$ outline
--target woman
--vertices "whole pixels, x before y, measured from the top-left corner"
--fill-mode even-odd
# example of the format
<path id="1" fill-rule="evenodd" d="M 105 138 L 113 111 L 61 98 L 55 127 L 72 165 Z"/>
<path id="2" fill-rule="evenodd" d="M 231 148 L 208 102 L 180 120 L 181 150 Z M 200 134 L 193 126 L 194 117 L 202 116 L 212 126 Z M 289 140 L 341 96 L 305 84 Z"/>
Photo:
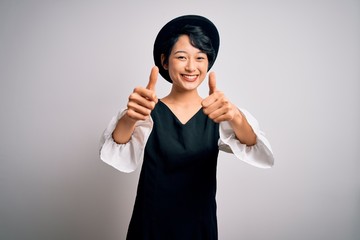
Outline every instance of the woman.
<path id="1" fill-rule="evenodd" d="M 216 78 L 214 73 L 209 73 L 209 96 L 203 99 L 196 90 L 206 77 L 207 73 L 214 63 L 219 49 L 219 34 L 213 23 L 204 17 L 192 15 L 187 15 L 173 19 L 162 28 L 156 38 L 154 46 L 154 60 L 156 66 L 152 69 L 147 88 L 137 87 L 130 96 L 126 109 L 113 118 L 103 135 L 101 153 L 101 159 L 123 172 L 130 172 L 136 169 L 139 162 L 143 160 L 135 204 L 126 239 L 182 240 L 199 239 L 217 239 L 216 197 L 216 168 L 219 149 L 233 154 L 241 160 L 258 167 L 265 168 L 273 166 L 273 157 L 270 145 L 259 129 L 257 122 L 250 114 L 232 104 L 216 86 Z M 159 71 L 163 78 L 172 83 L 171 93 L 159 100 L 155 92 L 155 86 Z"/>

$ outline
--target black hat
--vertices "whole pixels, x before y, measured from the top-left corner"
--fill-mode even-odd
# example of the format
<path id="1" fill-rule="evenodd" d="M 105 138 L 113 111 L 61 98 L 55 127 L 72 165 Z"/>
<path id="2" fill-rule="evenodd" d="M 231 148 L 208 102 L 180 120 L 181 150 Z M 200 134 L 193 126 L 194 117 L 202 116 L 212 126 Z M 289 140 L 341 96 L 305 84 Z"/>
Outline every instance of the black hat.
<path id="1" fill-rule="evenodd" d="M 163 43 L 173 36 L 173 34 L 187 25 L 199 26 L 211 40 L 212 45 L 215 51 L 215 57 L 213 62 L 209 63 L 208 70 L 210 69 L 215 61 L 219 48 L 220 41 L 219 34 L 215 25 L 211 21 L 204 17 L 196 15 L 184 15 L 186 16 L 181 16 L 174 19 L 169 22 L 161 29 L 156 38 L 154 45 L 153 54 L 155 65 L 159 68 L 159 72 L 163 78 L 170 82 L 172 82 L 167 70 L 164 69 L 161 62 L 161 54 L 164 54 L 162 47 L 163 47 Z"/>

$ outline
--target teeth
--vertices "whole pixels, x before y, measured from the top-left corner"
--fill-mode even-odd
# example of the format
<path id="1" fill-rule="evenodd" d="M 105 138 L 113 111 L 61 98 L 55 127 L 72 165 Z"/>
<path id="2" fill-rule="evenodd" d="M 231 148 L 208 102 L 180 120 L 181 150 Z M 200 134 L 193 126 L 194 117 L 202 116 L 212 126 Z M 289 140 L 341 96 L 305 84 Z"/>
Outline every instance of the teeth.
<path id="1" fill-rule="evenodd" d="M 195 75 L 184 75 L 185 78 L 192 80 L 196 79 L 197 76 Z"/>

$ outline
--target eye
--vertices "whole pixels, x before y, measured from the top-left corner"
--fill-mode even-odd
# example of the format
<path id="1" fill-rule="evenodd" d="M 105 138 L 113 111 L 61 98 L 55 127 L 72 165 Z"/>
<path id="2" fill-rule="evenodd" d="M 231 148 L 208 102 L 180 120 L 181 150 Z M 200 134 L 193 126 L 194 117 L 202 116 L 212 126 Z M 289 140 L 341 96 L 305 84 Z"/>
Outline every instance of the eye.
<path id="1" fill-rule="evenodd" d="M 182 60 L 186 60 L 186 57 L 181 55 L 176 57 L 178 58 L 176 59 Z"/>
<path id="2" fill-rule="evenodd" d="M 195 58 L 199 61 L 203 61 L 207 59 L 207 55 L 205 54 L 201 54 L 203 53 L 200 54 Z"/>

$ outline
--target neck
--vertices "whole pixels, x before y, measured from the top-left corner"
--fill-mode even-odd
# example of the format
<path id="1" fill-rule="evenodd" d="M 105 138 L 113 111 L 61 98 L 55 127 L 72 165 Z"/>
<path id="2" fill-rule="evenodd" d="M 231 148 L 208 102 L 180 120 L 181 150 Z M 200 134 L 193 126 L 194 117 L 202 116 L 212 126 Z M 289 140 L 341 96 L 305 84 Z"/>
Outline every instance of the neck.
<path id="1" fill-rule="evenodd" d="M 180 105 L 184 106 L 189 105 L 194 105 L 201 104 L 202 99 L 197 90 L 195 89 L 192 91 L 185 91 L 181 92 L 177 91 L 173 87 L 169 95 L 168 95 L 163 99 L 169 103 L 175 104 L 180 106 Z"/>

